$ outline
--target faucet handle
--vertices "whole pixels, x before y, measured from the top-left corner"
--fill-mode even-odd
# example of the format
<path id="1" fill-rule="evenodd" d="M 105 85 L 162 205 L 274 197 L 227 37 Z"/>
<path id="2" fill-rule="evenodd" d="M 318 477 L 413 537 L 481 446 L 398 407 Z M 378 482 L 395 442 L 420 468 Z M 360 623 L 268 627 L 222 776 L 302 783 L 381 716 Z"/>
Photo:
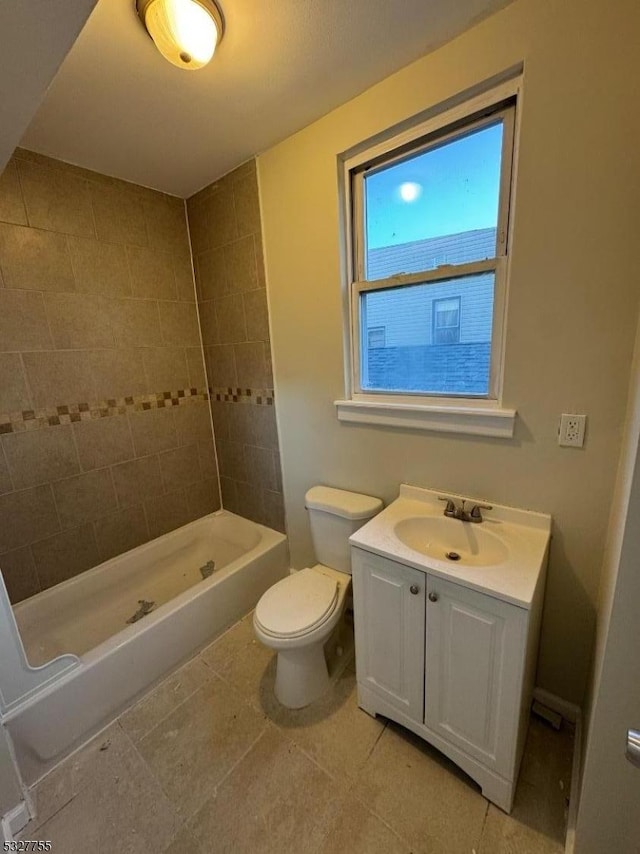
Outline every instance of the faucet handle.
<path id="1" fill-rule="evenodd" d="M 469 514 L 470 519 L 476 521 L 482 521 L 482 517 L 481 510 L 491 510 L 493 509 L 492 505 L 484 504 L 475 504 L 472 508 Z"/>
<path id="2" fill-rule="evenodd" d="M 446 502 L 445 515 L 452 515 L 455 513 L 456 509 L 455 503 L 452 498 L 445 496 L 438 496 L 438 500 Z"/>

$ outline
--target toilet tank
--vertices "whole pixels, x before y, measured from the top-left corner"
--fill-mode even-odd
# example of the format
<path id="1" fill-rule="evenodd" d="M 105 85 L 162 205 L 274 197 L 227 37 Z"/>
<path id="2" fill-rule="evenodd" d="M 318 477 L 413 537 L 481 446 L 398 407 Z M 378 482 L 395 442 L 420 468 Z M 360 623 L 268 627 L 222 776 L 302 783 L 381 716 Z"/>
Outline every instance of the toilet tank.
<path id="1" fill-rule="evenodd" d="M 366 495 L 323 486 L 314 486 L 305 494 L 305 505 L 309 513 L 312 537 L 316 559 L 320 563 L 326 566 L 351 575 L 351 567 L 349 537 L 383 508 L 383 503 L 380 499 Z"/>

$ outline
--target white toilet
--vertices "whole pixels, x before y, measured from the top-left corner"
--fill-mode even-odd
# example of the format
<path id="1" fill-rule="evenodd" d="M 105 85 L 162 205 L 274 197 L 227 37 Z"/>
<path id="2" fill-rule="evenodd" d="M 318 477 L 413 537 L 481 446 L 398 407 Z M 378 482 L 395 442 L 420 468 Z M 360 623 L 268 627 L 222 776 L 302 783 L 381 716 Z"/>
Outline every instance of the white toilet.
<path id="1" fill-rule="evenodd" d="M 351 569 L 349 537 L 383 508 L 381 499 L 360 494 L 317 485 L 306 492 L 305 505 L 309 512 L 315 555 L 321 562 L 312 567 L 293 573 L 270 588 L 260 599 L 254 612 L 254 629 L 257 637 L 264 645 L 278 652 L 275 693 L 281 704 L 289 708 L 302 708 L 317 699 L 328 687 L 329 681 L 324 646 L 342 617 L 351 584 Z"/>

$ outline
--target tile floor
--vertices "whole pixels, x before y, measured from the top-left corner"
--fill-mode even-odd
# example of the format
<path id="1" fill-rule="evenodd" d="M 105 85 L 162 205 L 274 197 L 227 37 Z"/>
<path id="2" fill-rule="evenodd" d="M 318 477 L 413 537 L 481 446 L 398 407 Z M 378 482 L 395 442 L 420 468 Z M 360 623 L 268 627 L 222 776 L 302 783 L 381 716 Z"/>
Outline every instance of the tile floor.
<path id="1" fill-rule="evenodd" d="M 513 813 L 509 817 L 483 798 L 477 786 L 436 750 L 394 724 L 372 718 L 357 708 L 355 670 L 350 664 L 326 697 L 311 707 L 295 712 L 281 708 L 272 694 L 276 658 L 253 638 L 251 614 L 143 698 L 102 733 L 50 773 L 33 790 L 39 816 L 22 833 L 24 839 L 52 840 L 52 854 L 103 854 L 255 853 L 344 852 L 351 854 L 503 854 L 561 854 L 563 847 L 574 732 L 566 725 L 559 734 L 534 717 L 531 726 Z"/>

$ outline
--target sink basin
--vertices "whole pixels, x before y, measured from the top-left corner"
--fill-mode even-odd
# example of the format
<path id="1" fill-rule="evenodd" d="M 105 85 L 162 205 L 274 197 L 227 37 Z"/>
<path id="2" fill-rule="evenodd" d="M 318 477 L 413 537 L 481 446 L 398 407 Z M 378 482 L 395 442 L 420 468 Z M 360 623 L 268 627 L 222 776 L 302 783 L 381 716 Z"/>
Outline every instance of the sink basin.
<path id="1" fill-rule="evenodd" d="M 394 533 L 401 542 L 410 548 L 422 554 L 443 562 L 451 562 L 452 566 L 489 566 L 504 563 L 509 557 L 509 549 L 500 537 L 485 529 L 482 524 L 470 523 L 444 517 L 420 516 L 402 519 L 395 524 Z"/>

